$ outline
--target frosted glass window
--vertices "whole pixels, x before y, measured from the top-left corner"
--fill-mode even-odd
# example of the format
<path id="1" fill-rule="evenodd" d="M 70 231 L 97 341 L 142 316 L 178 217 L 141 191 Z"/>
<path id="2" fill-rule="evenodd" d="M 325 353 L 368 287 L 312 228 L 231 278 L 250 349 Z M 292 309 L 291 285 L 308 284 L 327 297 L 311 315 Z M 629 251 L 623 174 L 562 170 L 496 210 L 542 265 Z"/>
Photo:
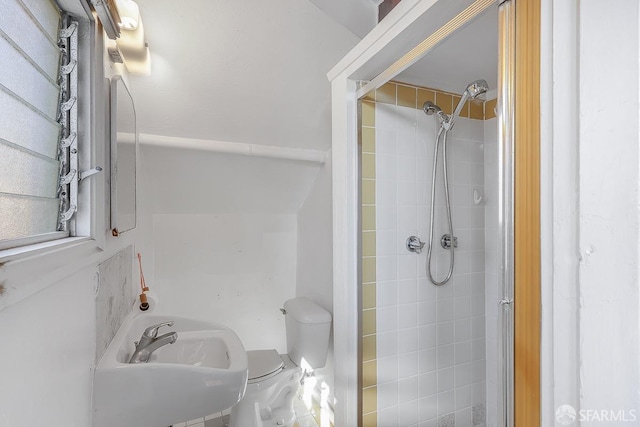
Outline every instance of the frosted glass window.
<path id="1" fill-rule="evenodd" d="M 20 146 L 24 148 L 51 158 L 55 158 L 58 150 L 59 125 L 54 121 L 49 118 L 42 115 L 13 96 L 4 91 L 0 85 L 0 119 L 0 139 Z"/>
<path id="2" fill-rule="evenodd" d="M 61 17 L 58 7 L 51 0 L 3 0 L 0 15 L 0 224 L 0 248 L 10 247 L 12 241 L 55 234 L 60 237 L 57 232 L 60 203 L 58 196 L 60 165 L 57 158 L 60 135 L 60 126 L 57 121 L 60 88 L 58 83 L 61 56 L 58 41 Z"/>
<path id="3" fill-rule="evenodd" d="M 56 117 L 58 106 L 58 94 L 60 89 L 55 80 L 52 80 L 42 75 L 39 69 L 32 63 L 27 60 L 16 47 L 12 45 L 4 38 L 0 38 L 0 52 L 4 52 L 0 59 L 0 69 L 6 70 L 10 67 L 14 67 L 21 70 L 21 74 L 15 73 L 0 73 L 0 82 L 4 87 L 9 88 L 20 98 L 24 100 L 41 112 L 47 117 Z"/>
<path id="4" fill-rule="evenodd" d="M 58 75 L 58 67 L 60 60 L 59 51 L 57 47 L 57 34 L 59 30 L 60 14 L 56 7 L 50 8 L 47 18 L 37 19 L 32 11 L 28 10 L 26 4 L 18 0 L 2 0 L 2 13 L 0 13 L 0 28 L 3 37 L 20 50 L 49 77 L 55 81 Z M 39 0 L 43 2 L 49 0 Z"/>
<path id="5" fill-rule="evenodd" d="M 51 199 L 19 196 L 15 195 L 0 193 L 0 206 L 2 206 L 2 214 L 6 211 L 11 213 L 11 215 L 2 215 L 2 239 L 10 240 L 23 238 L 26 236 L 33 236 L 51 233 L 56 230 L 59 205 L 58 199 Z M 25 218 L 30 219 L 25 222 Z"/>
<path id="6" fill-rule="evenodd" d="M 57 161 L 45 157 L 21 148 L 13 146 L 8 146 L 5 142 L 0 142 L 0 159 L 2 159 L 3 166 L 0 170 L 0 192 L 3 193 L 30 196 L 52 198 L 57 198 L 57 194 L 59 174 L 59 166 Z"/>

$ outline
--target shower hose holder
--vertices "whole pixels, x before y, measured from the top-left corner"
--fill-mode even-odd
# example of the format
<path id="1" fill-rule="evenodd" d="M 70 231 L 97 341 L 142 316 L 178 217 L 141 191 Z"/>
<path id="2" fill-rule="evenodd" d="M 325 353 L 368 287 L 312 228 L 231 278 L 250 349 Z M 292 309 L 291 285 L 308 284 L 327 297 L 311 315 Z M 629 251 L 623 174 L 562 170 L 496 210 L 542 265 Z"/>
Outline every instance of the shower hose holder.
<path id="1" fill-rule="evenodd" d="M 445 249 L 450 249 L 453 241 L 453 247 L 456 248 L 458 247 L 458 239 L 454 235 L 453 239 L 450 234 L 444 234 L 441 238 L 440 242 L 442 247 Z"/>

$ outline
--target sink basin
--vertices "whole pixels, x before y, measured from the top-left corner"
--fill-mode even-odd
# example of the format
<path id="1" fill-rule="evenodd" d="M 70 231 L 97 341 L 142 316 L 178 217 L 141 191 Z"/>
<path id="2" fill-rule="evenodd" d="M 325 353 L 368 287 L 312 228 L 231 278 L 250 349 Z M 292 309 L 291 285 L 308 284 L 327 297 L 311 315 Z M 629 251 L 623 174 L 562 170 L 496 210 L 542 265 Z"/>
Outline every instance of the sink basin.
<path id="1" fill-rule="evenodd" d="M 140 427 L 165 427 L 176 423 L 206 416 L 232 407 L 244 396 L 248 374 L 246 353 L 237 335 L 224 325 L 174 316 L 138 312 L 127 318 L 115 336 L 95 370 L 93 409 L 93 427 L 133 426 Z M 129 360 L 142 333 L 147 327 L 171 320 L 175 321 L 173 327 L 163 327 L 159 334 L 172 331 L 178 332 L 178 338 L 174 344 L 165 345 L 154 352 L 147 363 L 129 364 Z"/>
<path id="2" fill-rule="evenodd" d="M 184 332 L 179 334 L 179 338 L 173 345 L 169 345 L 162 347 L 153 353 L 150 358 L 150 363 L 174 363 L 220 369 L 228 369 L 230 365 L 230 359 L 228 353 L 227 346 L 222 342 L 224 339 L 222 335 L 227 333 L 227 331 L 207 330 L 203 331 Z"/>

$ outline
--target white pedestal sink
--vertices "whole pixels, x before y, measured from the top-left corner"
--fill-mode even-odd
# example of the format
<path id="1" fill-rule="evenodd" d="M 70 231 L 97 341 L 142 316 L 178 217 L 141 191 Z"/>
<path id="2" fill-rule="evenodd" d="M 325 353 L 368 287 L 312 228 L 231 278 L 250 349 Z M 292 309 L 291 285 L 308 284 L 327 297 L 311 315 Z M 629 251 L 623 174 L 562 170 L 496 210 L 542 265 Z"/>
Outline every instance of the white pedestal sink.
<path id="1" fill-rule="evenodd" d="M 138 312 L 129 316 L 118 331 L 95 370 L 93 405 L 93 427 L 166 427 L 176 423 L 206 416 L 233 407 L 244 395 L 248 376 L 246 351 L 235 333 L 223 325 L 163 314 L 142 313 Z M 162 332 L 176 331 L 179 339 L 173 344 L 165 345 L 154 352 L 147 363 L 130 364 L 128 361 L 135 349 L 134 341 L 138 341 L 146 327 L 173 320 L 173 328 L 163 328 Z"/>

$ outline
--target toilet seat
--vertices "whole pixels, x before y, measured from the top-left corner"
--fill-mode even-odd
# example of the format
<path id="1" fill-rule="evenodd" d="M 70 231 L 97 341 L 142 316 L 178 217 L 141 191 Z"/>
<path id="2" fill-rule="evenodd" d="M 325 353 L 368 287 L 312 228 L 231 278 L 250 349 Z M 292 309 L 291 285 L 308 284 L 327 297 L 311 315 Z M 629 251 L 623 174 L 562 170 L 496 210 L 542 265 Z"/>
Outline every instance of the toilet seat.
<path id="1" fill-rule="evenodd" d="M 285 364 L 282 358 L 274 348 L 270 350 L 261 350 L 249 351 L 247 352 L 248 364 L 248 384 L 251 384 L 266 380 L 276 375 L 285 369 Z"/>
<path id="2" fill-rule="evenodd" d="M 249 377 L 244 397 L 232 409 L 229 427 L 292 427 L 295 422 L 295 412 L 293 406 L 293 400 L 299 390 L 302 371 L 286 354 L 279 355 L 276 350 L 259 350 L 255 351 L 247 351 Z"/>

